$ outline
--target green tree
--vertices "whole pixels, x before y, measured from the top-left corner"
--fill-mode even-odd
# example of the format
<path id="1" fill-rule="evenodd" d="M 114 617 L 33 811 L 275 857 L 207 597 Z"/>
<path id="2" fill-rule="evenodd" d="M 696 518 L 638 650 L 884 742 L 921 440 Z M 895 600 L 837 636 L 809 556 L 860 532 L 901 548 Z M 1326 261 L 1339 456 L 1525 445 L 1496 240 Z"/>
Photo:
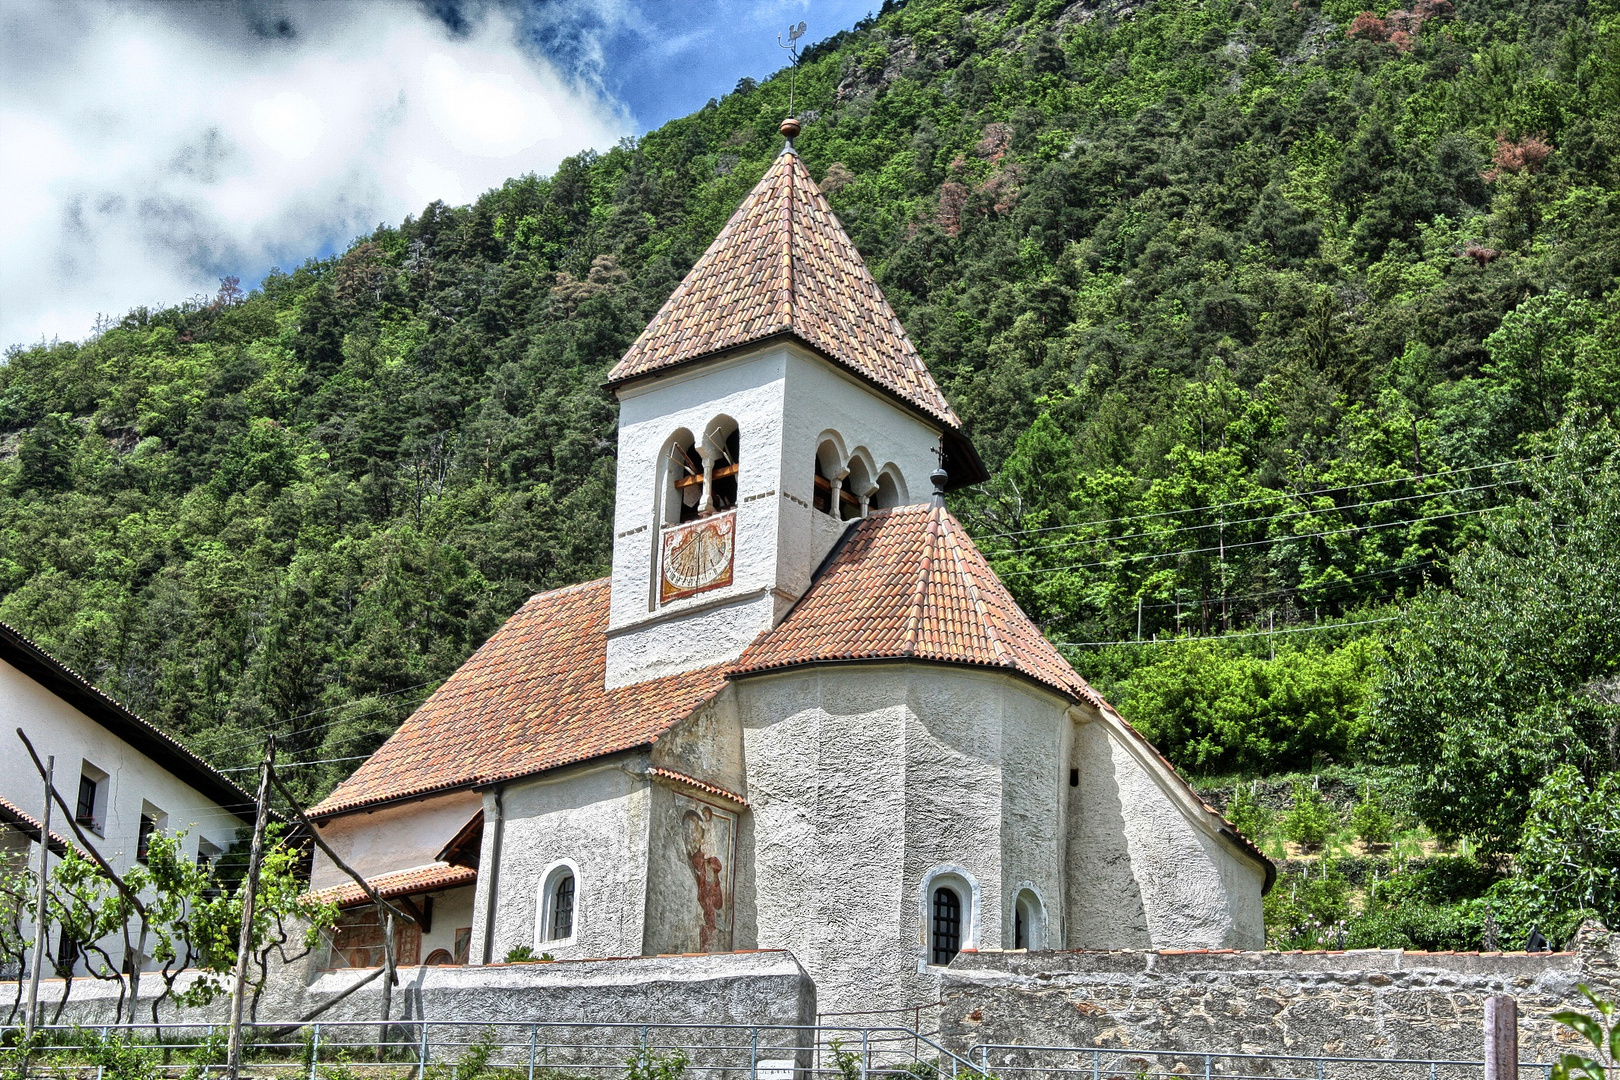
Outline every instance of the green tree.
<path id="1" fill-rule="evenodd" d="M 1601 688 L 1620 668 L 1620 529 L 1620 446 L 1610 425 L 1601 423 L 1587 429 L 1567 423 L 1553 445 L 1554 459 L 1526 470 L 1529 495 L 1491 518 L 1486 539 L 1459 561 L 1454 592 L 1432 590 L 1407 614 L 1405 629 L 1392 640 L 1371 708 L 1382 754 L 1410 769 L 1418 817 L 1443 835 L 1471 837 L 1489 852 L 1515 851 L 1535 792 L 1559 766 L 1573 766 L 1590 786 L 1617 768 L 1613 750 L 1620 711 Z"/>

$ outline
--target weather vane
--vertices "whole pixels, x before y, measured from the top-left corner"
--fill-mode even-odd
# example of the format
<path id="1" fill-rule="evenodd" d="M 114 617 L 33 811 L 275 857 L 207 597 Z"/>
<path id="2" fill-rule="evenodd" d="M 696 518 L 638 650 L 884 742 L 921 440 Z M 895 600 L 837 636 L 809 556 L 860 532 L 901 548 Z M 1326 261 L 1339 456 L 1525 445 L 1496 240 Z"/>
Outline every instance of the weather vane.
<path id="1" fill-rule="evenodd" d="M 800 59 L 797 42 L 806 33 L 807 25 L 806 21 L 800 21 L 796 26 L 790 25 L 787 31 L 787 43 L 782 42 L 782 35 L 778 34 L 777 40 L 779 47 L 789 52 L 792 62 L 792 68 L 790 74 L 790 101 L 788 113 L 790 117 L 794 115 L 794 93 L 797 69 Z"/>

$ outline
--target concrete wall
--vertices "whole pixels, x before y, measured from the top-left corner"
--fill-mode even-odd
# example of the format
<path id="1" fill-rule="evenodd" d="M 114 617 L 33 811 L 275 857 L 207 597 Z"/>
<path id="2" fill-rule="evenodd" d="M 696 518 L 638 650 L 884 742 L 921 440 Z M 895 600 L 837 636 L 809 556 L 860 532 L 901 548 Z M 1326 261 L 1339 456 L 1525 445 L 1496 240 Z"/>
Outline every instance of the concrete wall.
<path id="1" fill-rule="evenodd" d="M 639 955 L 643 947 L 651 793 L 643 775 L 647 767 L 647 754 L 635 751 L 506 785 L 499 794 L 503 821 L 499 829 L 494 824 L 495 793 L 487 794 L 480 885 L 473 915 L 472 960 L 479 961 L 488 916 L 488 889 L 496 890 L 491 961 L 499 961 L 520 944 L 565 959 Z M 550 869 L 566 861 L 576 873 L 574 936 L 560 941 L 548 939 L 538 924 L 542 886 Z M 497 873 L 490 875 L 496 842 L 500 845 Z"/>
<path id="2" fill-rule="evenodd" d="M 1075 711 L 1089 721 L 1075 726 L 1070 765 L 1079 772 L 1079 787 L 1069 789 L 1068 863 L 1071 867 L 1066 936 L 1049 940 L 1073 948 L 1258 948 L 1264 945 L 1264 920 L 1261 902 L 1265 868 L 1212 831 L 1203 808 L 1188 806 L 1189 794 L 1142 742 L 1122 729 L 1117 719 L 1086 709 Z"/>
<path id="3" fill-rule="evenodd" d="M 458 791 L 369 811 L 355 812 L 330 819 L 321 826 L 321 835 L 348 864 L 367 878 L 429 864 L 482 807 L 482 796 L 472 791 Z M 311 888 L 320 889 L 353 881 L 317 848 L 311 870 Z"/>
<path id="4" fill-rule="evenodd" d="M 942 978 L 942 1030 L 948 1046 L 962 1054 L 982 1045 L 1009 1044 L 1367 1057 L 1407 1057 L 1481 1060 L 1484 998 L 1498 993 L 1516 996 L 1521 1016 L 1521 1060 L 1545 1062 L 1574 1047 L 1570 1032 L 1548 1018 L 1561 1008 L 1591 1009 L 1575 988 L 1581 982 L 1612 999 L 1620 988 L 1616 935 L 1593 925 L 1584 930 L 1575 952 L 1558 954 L 1429 954 L 1379 950 L 1305 953 L 1251 952 L 979 952 L 960 955 Z M 994 1051 L 989 1066 L 1037 1065 L 1049 1059 L 1015 1051 Z"/>
<path id="5" fill-rule="evenodd" d="M 611 687 L 730 660 L 787 611 L 843 528 L 834 520 L 818 521 L 813 510 L 815 455 L 824 435 L 834 433 L 845 462 L 858 457 L 873 482 L 886 467 L 914 500 L 927 497 L 939 430 L 795 343 L 777 342 L 621 390 L 612 595 L 606 681 Z M 740 463 L 732 584 L 664 604 L 655 604 L 654 583 L 661 526 L 659 511 L 663 457 L 673 435 L 684 430 L 698 439 L 722 416 L 738 424 Z"/>

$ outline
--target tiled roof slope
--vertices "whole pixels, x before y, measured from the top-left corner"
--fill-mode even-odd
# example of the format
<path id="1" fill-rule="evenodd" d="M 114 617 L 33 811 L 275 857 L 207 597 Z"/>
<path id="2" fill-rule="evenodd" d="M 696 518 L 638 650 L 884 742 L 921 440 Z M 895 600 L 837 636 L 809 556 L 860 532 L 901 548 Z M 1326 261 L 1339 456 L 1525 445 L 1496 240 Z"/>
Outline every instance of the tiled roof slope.
<path id="1" fill-rule="evenodd" d="M 471 884 L 477 877 L 476 869 L 436 862 L 421 866 L 368 878 L 367 882 L 383 900 L 387 900 Z M 352 881 L 311 893 L 311 898 L 320 902 L 335 904 L 340 909 L 370 902 L 370 896 L 357 884 Z"/>
<path id="2" fill-rule="evenodd" d="M 857 251 L 796 153 L 787 147 L 609 375 L 610 386 L 702 356 L 789 332 L 859 375 L 957 430 L 961 425 Z"/>
<path id="3" fill-rule="evenodd" d="M 614 689 L 604 689 L 609 579 L 598 580 L 534 596 L 410 717 L 388 741 L 310 813 L 321 817 L 366 805 L 526 775 L 650 743 L 723 685 L 724 667 L 712 667 Z"/>
<path id="4" fill-rule="evenodd" d="M 876 512 L 858 523 L 787 618 L 744 652 L 731 673 L 740 674 L 820 662 L 866 659 L 905 658 L 1006 669 L 1020 673 L 1073 699 L 1101 706 L 1101 699 L 1051 645 L 1017 605 L 955 517 L 942 506 L 917 505 Z"/>

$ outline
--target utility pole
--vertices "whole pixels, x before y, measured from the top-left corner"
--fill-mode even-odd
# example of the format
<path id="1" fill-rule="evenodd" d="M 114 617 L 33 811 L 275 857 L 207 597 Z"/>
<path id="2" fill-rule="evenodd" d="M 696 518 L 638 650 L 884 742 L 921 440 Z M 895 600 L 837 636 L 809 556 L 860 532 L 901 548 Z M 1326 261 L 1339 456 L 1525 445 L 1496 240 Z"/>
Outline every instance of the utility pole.
<path id="1" fill-rule="evenodd" d="M 1142 639 L 1143 623 L 1143 598 L 1139 596 L 1138 603 L 1136 639 L 1139 643 Z"/>
<path id="2" fill-rule="evenodd" d="M 236 963 L 232 989 L 226 1072 L 228 1080 L 238 1080 L 241 1061 L 241 1034 L 248 960 L 252 942 L 253 912 L 256 888 L 261 865 L 268 812 L 268 790 L 274 758 L 275 742 L 273 734 L 267 740 L 256 799 L 256 816 L 250 851 L 250 859 L 243 891 L 243 902 Z"/>
<path id="3" fill-rule="evenodd" d="M 38 987 L 45 960 L 47 928 L 45 921 L 51 810 L 53 793 L 54 755 L 47 758 L 44 800 L 39 841 L 40 847 L 40 866 L 35 908 L 33 962 L 30 973 L 25 1020 L 25 1039 L 32 1037 L 36 1022 Z"/>

